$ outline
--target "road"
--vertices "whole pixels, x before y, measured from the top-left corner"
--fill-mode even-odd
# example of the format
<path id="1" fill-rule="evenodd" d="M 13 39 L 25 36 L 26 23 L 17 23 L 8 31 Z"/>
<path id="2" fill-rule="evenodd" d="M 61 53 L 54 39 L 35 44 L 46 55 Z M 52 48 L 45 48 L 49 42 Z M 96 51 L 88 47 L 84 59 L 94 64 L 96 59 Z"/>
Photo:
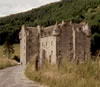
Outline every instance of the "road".
<path id="1" fill-rule="evenodd" d="M 44 86 L 39 86 L 41 85 L 35 83 L 35 82 L 29 80 L 25 77 L 24 72 L 25 67 L 20 65 L 18 66 L 16 66 L 1 70 L 0 71 L 0 87 L 42 87 Z"/>

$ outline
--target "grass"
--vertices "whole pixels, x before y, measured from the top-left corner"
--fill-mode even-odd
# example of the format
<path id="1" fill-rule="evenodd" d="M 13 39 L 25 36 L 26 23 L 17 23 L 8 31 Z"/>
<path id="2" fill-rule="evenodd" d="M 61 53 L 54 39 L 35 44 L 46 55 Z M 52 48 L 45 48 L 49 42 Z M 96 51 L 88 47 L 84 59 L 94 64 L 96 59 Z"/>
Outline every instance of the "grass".
<path id="1" fill-rule="evenodd" d="M 15 51 L 13 55 L 12 56 L 12 57 L 16 55 L 16 56 L 20 57 L 20 50 L 19 52 L 20 48 L 19 44 L 14 44 L 14 49 Z"/>
<path id="2" fill-rule="evenodd" d="M 0 59 L 0 69 L 4 69 L 4 68 L 12 66 L 17 65 L 17 62 L 14 60 L 9 59 L 5 58 L 6 59 Z"/>
<path id="3" fill-rule="evenodd" d="M 9 59 L 8 59 L 6 54 L 4 54 L 3 50 L 4 52 L 4 47 L 2 46 L 0 46 L 0 69 L 4 69 L 4 68 L 12 66 L 17 65 L 17 62 L 14 60 L 12 58 L 15 56 L 18 56 L 18 58 L 20 54 L 19 53 L 19 44 L 15 44 L 14 47 L 15 52 L 12 54 L 11 58 L 12 59 Z"/>
<path id="4" fill-rule="evenodd" d="M 50 87 L 100 87 L 100 66 L 99 61 L 95 61 L 89 60 L 87 62 L 79 64 L 75 64 L 70 62 L 64 61 L 59 70 L 56 65 L 52 65 L 46 64 L 43 68 L 38 71 L 38 72 L 34 70 L 34 59 L 32 59 L 28 65 L 27 65 L 25 73 L 28 78 L 34 81 L 40 82 L 42 84 L 48 85 Z"/>
<path id="5" fill-rule="evenodd" d="M 13 53 L 11 57 L 13 58 L 15 55 L 19 57 L 20 55 L 19 47 L 20 49 L 19 44 L 14 44 L 14 48 L 15 52 Z M 8 55 L 4 54 L 4 46 L 0 46 L 0 59 L 3 58 L 7 58 L 7 56 Z"/>

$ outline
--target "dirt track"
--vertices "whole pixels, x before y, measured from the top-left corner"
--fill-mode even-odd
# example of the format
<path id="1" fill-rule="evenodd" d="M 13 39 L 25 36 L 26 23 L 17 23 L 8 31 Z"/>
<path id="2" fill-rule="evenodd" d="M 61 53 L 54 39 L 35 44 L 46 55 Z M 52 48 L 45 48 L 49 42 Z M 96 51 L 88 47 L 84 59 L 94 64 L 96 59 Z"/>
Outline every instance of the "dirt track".
<path id="1" fill-rule="evenodd" d="M 25 67 L 20 65 L 18 66 L 16 66 L 1 70 L 0 71 L 0 87 L 41 87 L 35 83 L 34 82 L 27 79 L 24 74 L 24 69 Z"/>

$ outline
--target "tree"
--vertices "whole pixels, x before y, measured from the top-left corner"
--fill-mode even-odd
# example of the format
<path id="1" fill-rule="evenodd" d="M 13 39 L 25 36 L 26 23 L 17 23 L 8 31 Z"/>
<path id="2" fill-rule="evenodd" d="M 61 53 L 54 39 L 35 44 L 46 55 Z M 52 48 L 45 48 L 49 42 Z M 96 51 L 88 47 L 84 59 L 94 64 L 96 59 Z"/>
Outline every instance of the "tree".
<path id="1" fill-rule="evenodd" d="M 14 53 L 14 48 L 12 43 L 11 42 L 11 37 L 9 36 L 6 41 L 4 45 L 4 53 L 7 54 L 9 60 L 11 58 L 11 54 Z"/>

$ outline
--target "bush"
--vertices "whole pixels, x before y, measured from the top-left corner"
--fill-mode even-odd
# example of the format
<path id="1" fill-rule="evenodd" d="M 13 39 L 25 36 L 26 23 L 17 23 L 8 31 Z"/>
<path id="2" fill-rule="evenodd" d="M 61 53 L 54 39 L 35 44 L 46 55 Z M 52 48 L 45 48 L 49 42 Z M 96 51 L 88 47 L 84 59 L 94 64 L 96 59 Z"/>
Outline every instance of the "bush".
<path id="1" fill-rule="evenodd" d="M 19 57 L 15 55 L 15 56 L 12 58 L 18 62 L 20 62 L 20 58 Z"/>

